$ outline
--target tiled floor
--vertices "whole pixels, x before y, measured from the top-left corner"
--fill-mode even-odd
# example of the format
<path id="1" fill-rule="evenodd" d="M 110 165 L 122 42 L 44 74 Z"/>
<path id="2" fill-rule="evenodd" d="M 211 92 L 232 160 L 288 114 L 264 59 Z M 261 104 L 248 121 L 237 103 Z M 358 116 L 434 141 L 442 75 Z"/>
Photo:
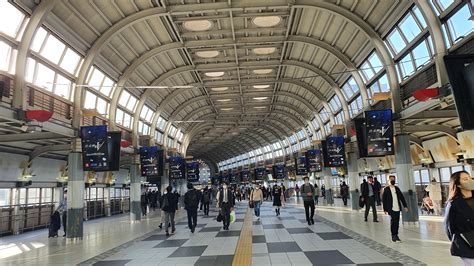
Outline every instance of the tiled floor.
<path id="1" fill-rule="evenodd" d="M 338 207 L 318 207 L 314 225 L 308 226 L 301 204 L 291 200 L 281 212 L 281 216 L 276 217 L 270 202 L 265 202 L 261 209 L 261 221 L 256 221 L 254 216 L 252 227 L 252 265 L 266 265 L 423 265 L 458 265 L 460 260 L 449 255 L 449 246 L 442 233 L 442 227 L 438 220 L 428 222 L 423 221 L 417 226 L 401 226 L 401 236 L 406 242 L 394 244 L 389 241 L 387 235 L 389 224 L 386 217 L 381 217 L 379 224 L 361 222 L 361 213 Z M 106 218 L 117 224 L 118 228 L 107 228 L 107 223 L 98 222 L 86 223 L 85 231 L 95 230 L 96 235 L 87 233 L 82 242 L 74 244 L 62 243 L 64 239 L 40 240 L 36 237 L 30 236 L 30 243 L 47 243 L 33 252 L 26 250 L 21 254 L 4 260 L 0 259 L 0 264 L 5 265 L 31 264 L 38 265 L 176 265 L 231 265 L 244 221 L 245 212 L 248 205 L 243 202 L 236 207 L 236 221 L 230 227 L 229 231 L 222 231 L 222 224 L 215 220 L 217 212 L 213 209 L 208 218 L 199 213 L 197 230 L 193 235 L 187 227 L 187 222 L 184 217 L 185 212 L 179 212 L 176 233 L 166 238 L 164 230 L 155 229 L 160 217 L 150 216 L 139 225 L 127 223 L 124 217 Z M 15 243 L 15 239 L 21 239 L 15 244 L 21 248 L 28 238 L 27 234 L 0 239 L 0 245 L 6 239 L 11 244 Z M 102 234 L 97 227 L 116 233 L 112 236 Z M 432 250 L 431 255 L 420 254 L 428 249 Z M 110 241 L 101 241 L 101 235 Z M 434 255 L 436 260 L 430 259 Z"/>

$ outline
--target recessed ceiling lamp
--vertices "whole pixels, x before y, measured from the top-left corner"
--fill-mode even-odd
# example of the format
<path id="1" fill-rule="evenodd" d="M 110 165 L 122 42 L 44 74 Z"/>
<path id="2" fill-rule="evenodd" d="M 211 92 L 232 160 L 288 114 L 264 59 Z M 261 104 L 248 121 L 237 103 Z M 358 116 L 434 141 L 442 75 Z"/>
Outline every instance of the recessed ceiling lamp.
<path id="1" fill-rule="evenodd" d="M 253 24 L 254 24 L 259 27 L 272 27 L 278 25 L 281 21 L 282 20 L 281 17 L 277 16 L 259 16 L 261 17 L 256 17 L 252 20 Z"/>
<path id="2" fill-rule="evenodd" d="M 257 69 L 253 70 L 253 73 L 256 74 L 261 75 L 265 74 L 269 74 L 274 71 L 272 70 L 274 69 Z"/>
<path id="3" fill-rule="evenodd" d="M 228 102 L 232 100 L 230 99 L 219 99 L 216 101 L 221 102 Z"/>
<path id="4" fill-rule="evenodd" d="M 239 135 L 239 132 L 233 132 L 230 134 L 235 135 Z"/>
<path id="5" fill-rule="evenodd" d="M 183 23 L 183 27 L 190 31 L 205 31 L 209 30 L 212 26 L 213 25 L 211 21 L 207 20 L 195 20 L 193 21 L 186 21 Z"/>
<path id="6" fill-rule="evenodd" d="M 205 58 L 213 58 L 218 56 L 219 55 L 219 51 L 213 50 L 209 51 L 200 51 L 196 52 L 196 54 L 198 57 Z"/>
<path id="7" fill-rule="evenodd" d="M 268 107 L 264 106 L 256 106 L 253 108 L 258 109 L 264 109 Z"/>
<path id="8" fill-rule="evenodd" d="M 277 50 L 276 49 L 275 47 L 263 47 L 259 48 L 254 48 L 253 51 L 255 54 L 260 55 L 268 55 L 273 53 Z"/>
<path id="9" fill-rule="evenodd" d="M 268 99 L 268 97 L 267 97 L 255 97 L 252 99 L 257 100 L 261 100 L 259 101 L 264 100 Z"/>
<path id="10" fill-rule="evenodd" d="M 233 108 L 221 108 L 222 111 L 229 111 L 235 109 Z"/>
<path id="11" fill-rule="evenodd" d="M 220 71 L 218 72 L 207 72 L 204 74 L 208 77 L 220 77 L 224 75 L 224 72 Z"/>
<path id="12" fill-rule="evenodd" d="M 270 85 L 254 85 L 253 88 L 258 89 L 265 89 L 270 87 Z"/>
<path id="13" fill-rule="evenodd" d="M 212 91 L 220 92 L 225 91 L 229 89 L 229 87 L 217 87 L 215 88 L 211 88 Z"/>

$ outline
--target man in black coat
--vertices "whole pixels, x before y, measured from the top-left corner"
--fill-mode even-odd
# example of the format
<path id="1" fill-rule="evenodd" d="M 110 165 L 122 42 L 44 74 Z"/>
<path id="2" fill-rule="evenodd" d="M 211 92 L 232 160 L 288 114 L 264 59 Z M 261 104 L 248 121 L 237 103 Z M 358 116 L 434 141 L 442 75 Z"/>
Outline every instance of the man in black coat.
<path id="1" fill-rule="evenodd" d="M 361 193 L 362 199 L 365 203 L 365 208 L 366 206 L 364 219 L 366 223 L 368 221 L 367 220 L 370 208 L 372 208 L 373 216 L 373 220 L 374 222 L 378 222 L 377 216 L 376 203 L 376 196 L 375 194 L 377 193 L 374 187 L 374 180 L 372 176 L 368 176 L 367 181 L 368 179 L 368 181 L 361 184 Z"/>
<path id="2" fill-rule="evenodd" d="M 223 229 L 225 230 L 229 230 L 230 220 L 230 214 L 234 207 L 233 202 L 234 202 L 233 195 L 233 194 L 227 182 L 226 181 L 223 185 L 222 189 L 220 189 L 217 195 L 217 201 L 218 199 L 217 205 L 220 210 L 223 217 Z"/>
<path id="3" fill-rule="evenodd" d="M 382 189 L 382 185 L 381 184 L 377 179 L 378 178 L 374 177 L 374 188 L 376 192 L 375 196 L 376 198 L 377 206 L 381 206 L 381 200 L 380 193 Z"/>
<path id="4" fill-rule="evenodd" d="M 188 227 L 191 231 L 191 233 L 194 233 L 196 225 L 197 225 L 197 210 L 199 205 L 200 199 L 200 192 L 195 189 L 194 188 L 192 183 L 188 183 L 187 186 L 188 190 L 185 194 L 184 197 L 184 201 L 185 209 L 187 210 L 188 226 Z"/>
<path id="5" fill-rule="evenodd" d="M 383 193 L 383 207 L 385 214 L 391 215 L 391 233 L 393 242 L 401 242 L 400 238 L 398 237 L 399 223 L 402 206 L 406 212 L 408 211 L 407 204 L 405 199 L 401 191 L 398 186 L 395 186 L 395 176 L 390 174 L 389 179 L 389 186 L 385 187 Z"/>

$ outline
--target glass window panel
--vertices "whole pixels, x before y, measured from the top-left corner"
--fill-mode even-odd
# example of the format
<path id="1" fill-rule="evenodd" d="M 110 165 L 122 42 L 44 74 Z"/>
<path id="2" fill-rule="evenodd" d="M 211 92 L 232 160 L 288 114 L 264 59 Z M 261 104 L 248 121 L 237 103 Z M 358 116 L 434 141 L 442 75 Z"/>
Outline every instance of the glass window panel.
<path id="1" fill-rule="evenodd" d="M 70 99 L 71 93 L 71 81 L 63 76 L 58 74 L 56 78 L 56 82 L 54 92 L 57 95 L 67 99 Z"/>
<path id="2" fill-rule="evenodd" d="M 52 202 L 52 188 L 42 188 L 41 191 L 41 202 L 43 203 L 47 203 Z"/>
<path id="3" fill-rule="evenodd" d="M 385 73 L 384 75 L 380 77 L 378 81 L 379 85 L 379 88 L 381 92 L 386 92 L 390 91 L 387 75 Z"/>
<path id="4" fill-rule="evenodd" d="M 162 138 L 163 136 L 161 132 L 157 131 L 155 132 L 156 136 L 155 134 L 155 139 L 158 143 L 162 143 Z"/>
<path id="5" fill-rule="evenodd" d="M 465 4 L 462 8 L 453 15 L 447 22 L 447 23 L 452 40 L 457 41 L 459 41 L 457 39 L 463 36 L 466 36 L 474 30 L 474 22 L 470 20 L 471 14 L 467 4 Z"/>
<path id="6" fill-rule="evenodd" d="M 150 121 L 148 121 L 147 117 L 147 116 L 150 111 L 150 110 L 145 104 L 142 108 L 141 112 L 140 113 L 140 118 L 143 119 L 147 120 L 148 122 L 152 122 Z"/>
<path id="7" fill-rule="evenodd" d="M 10 64 L 11 52 L 12 50 L 10 46 L 4 42 L 0 41 L 0 70 L 7 71 L 9 70 Z"/>
<path id="8" fill-rule="evenodd" d="M 402 80 L 409 76 L 415 72 L 415 69 L 413 65 L 411 54 L 410 53 L 408 54 L 400 60 L 399 64 L 401 77 Z"/>
<path id="9" fill-rule="evenodd" d="M 420 179 L 421 181 L 420 176 L 420 171 L 417 170 L 413 172 L 414 176 L 415 185 L 416 184 L 420 184 Z"/>
<path id="10" fill-rule="evenodd" d="M 453 2 L 454 4 L 454 0 L 434 0 L 438 5 L 441 9 L 441 11 L 443 11 L 447 9 Z"/>
<path id="11" fill-rule="evenodd" d="M 369 58 L 369 61 L 372 67 L 375 72 L 376 73 L 377 73 L 383 69 L 383 64 L 381 62 L 379 57 L 375 51 Z"/>
<path id="12" fill-rule="evenodd" d="M 28 58 L 27 61 L 25 80 L 28 82 L 32 83 L 33 81 L 35 70 L 36 65 L 36 61 L 34 59 L 30 58 Z"/>
<path id="13" fill-rule="evenodd" d="M 106 116 L 108 113 L 108 105 L 107 101 L 100 97 L 97 97 L 97 106 L 96 108 L 100 115 Z"/>
<path id="14" fill-rule="evenodd" d="M 333 112 L 333 113 L 337 111 L 342 108 L 342 106 L 338 96 L 336 95 L 334 95 L 333 98 L 330 99 L 329 104 Z"/>
<path id="15" fill-rule="evenodd" d="M 28 199 L 27 197 L 28 204 L 38 204 L 40 200 L 40 189 L 38 188 L 28 188 Z"/>
<path id="16" fill-rule="evenodd" d="M 441 168 L 440 171 L 441 181 L 444 183 L 448 183 L 450 182 L 450 178 L 451 174 L 449 167 L 444 167 L 446 168 Z"/>
<path id="17" fill-rule="evenodd" d="M 11 189 L 9 188 L 0 188 L 0 206 L 9 206 L 10 204 L 10 199 Z"/>
<path id="18" fill-rule="evenodd" d="M 325 108 L 322 108 L 319 112 L 319 114 L 323 122 L 327 122 L 325 121 L 329 120 L 329 116 L 327 110 L 326 112 Z"/>
<path id="19" fill-rule="evenodd" d="M 411 13 L 410 13 L 405 16 L 405 18 L 400 22 L 399 26 L 404 35 L 408 42 L 411 42 L 421 31 L 420 27 L 419 27 Z"/>
<path id="20" fill-rule="evenodd" d="M 129 100 L 126 106 L 128 110 L 133 111 L 134 111 L 137 101 L 137 98 L 131 95 L 130 96 Z"/>
<path id="21" fill-rule="evenodd" d="M 78 64 L 81 59 L 80 55 L 73 51 L 72 49 L 68 48 L 61 62 L 60 67 L 68 72 L 74 75 Z"/>
<path id="22" fill-rule="evenodd" d="M 158 130 L 159 129 L 162 131 L 164 131 L 167 121 L 161 117 L 159 117 L 157 123 Z"/>
<path id="23" fill-rule="evenodd" d="M 6 0 L 2 0 L 0 3 L 0 16 L 2 19 L 3 23 L 0 23 L 0 31 L 6 34 L 11 37 L 16 38 L 18 34 L 22 22 L 24 18 L 24 14 Z"/>
<path id="24" fill-rule="evenodd" d="M 423 184 L 427 184 L 430 183 L 430 178 L 429 171 L 425 169 L 421 170 L 420 169 L 421 180 Z"/>
<path id="25" fill-rule="evenodd" d="M 398 29 L 394 29 L 394 31 L 389 35 L 388 40 L 390 45 L 396 54 L 403 50 L 403 49 L 406 45 L 405 41 L 404 41 L 399 32 Z"/>
<path id="26" fill-rule="evenodd" d="M 58 64 L 61 57 L 63 53 L 65 48 L 65 44 L 64 44 L 58 39 L 52 35 L 49 35 L 47 38 L 46 43 L 42 50 L 40 52 L 41 55 L 48 60 L 54 63 L 54 64 Z"/>
<path id="27" fill-rule="evenodd" d="M 125 90 L 123 90 L 119 99 L 119 104 L 124 107 L 126 107 L 129 99 L 131 95 Z"/>
<path id="28" fill-rule="evenodd" d="M 415 59 L 415 64 L 417 69 L 424 65 L 426 63 L 430 61 L 430 56 L 426 43 L 426 41 L 424 41 L 414 48 L 412 52 Z"/>
<path id="29" fill-rule="evenodd" d="M 113 90 L 115 83 L 115 82 L 106 76 L 105 77 L 105 78 L 102 85 L 100 89 L 100 92 L 107 96 L 111 96 L 110 95 Z"/>
<path id="30" fill-rule="evenodd" d="M 414 12 L 415 16 L 420 23 L 423 28 L 426 28 L 427 26 L 425 20 L 418 7 L 416 6 L 414 6 L 412 10 Z"/>
<path id="31" fill-rule="evenodd" d="M 53 85 L 55 76 L 55 72 L 47 67 L 41 64 L 38 64 L 37 68 L 38 67 L 37 71 L 35 84 L 47 90 L 52 92 L 53 90 Z"/>
<path id="32" fill-rule="evenodd" d="M 129 115 L 131 114 L 125 113 L 124 114 L 124 124 L 122 124 L 128 128 L 131 128 L 132 120 L 134 119 Z"/>
<path id="33" fill-rule="evenodd" d="M 42 27 L 38 29 L 33 39 L 30 49 L 38 53 L 47 35 L 47 31 L 43 28 Z"/>
<path id="34" fill-rule="evenodd" d="M 97 96 L 89 91 L 86 91 L 85 99 L 84 104 L 84 108 L 87 109 L 94 109 L 96 108 L 96 104 Z"/>
<path id="35" fill-rule="evenodd" d="M 361 67 L 362 72 L 363 76 L 367 82 L 369 80 L 375 75 L 375 71 L 372 68 L 370 64 L 367 62 L 365 62 Z"/>
<path id="36" fill-rule="evenodd" d="M 96 68 L 94 67 L 92 71 L 92 74 L 89 80 L 88 85 L 91 87 L 95 88 L 96 90 L 100 90 L 103 80 L 105 77 L 105 75 Z"/>
<path id="37" fill-rule="evenodd" d="M 122 125 L 123 125 L 124 112 L 120 109 L 117 109 L 116 116 L 116 123 Z"/>
<path id="38" fill-rule="evenodd" d="M 456 173 L 454 172 L 462 171 L 463 170 L 463 166 L 455 166 L 451 168 L 451 173 Z"/>

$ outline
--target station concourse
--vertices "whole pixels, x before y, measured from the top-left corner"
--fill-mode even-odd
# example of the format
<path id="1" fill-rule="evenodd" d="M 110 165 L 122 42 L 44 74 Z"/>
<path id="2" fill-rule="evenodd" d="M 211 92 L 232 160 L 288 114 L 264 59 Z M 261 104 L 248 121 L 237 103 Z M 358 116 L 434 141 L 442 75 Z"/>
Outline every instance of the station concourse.
<path id="1" fill-rule="evenodd" d="M 468 247 L 474 230 L 474 209 L 470 186 L 474 155 L 474 8 L 473 0 L 253 0 L 0 0 L 0 265 L 390 265 L 474 265 L 474 249 Z M 197 224 L 187 217 L 197 211 Z"/>

